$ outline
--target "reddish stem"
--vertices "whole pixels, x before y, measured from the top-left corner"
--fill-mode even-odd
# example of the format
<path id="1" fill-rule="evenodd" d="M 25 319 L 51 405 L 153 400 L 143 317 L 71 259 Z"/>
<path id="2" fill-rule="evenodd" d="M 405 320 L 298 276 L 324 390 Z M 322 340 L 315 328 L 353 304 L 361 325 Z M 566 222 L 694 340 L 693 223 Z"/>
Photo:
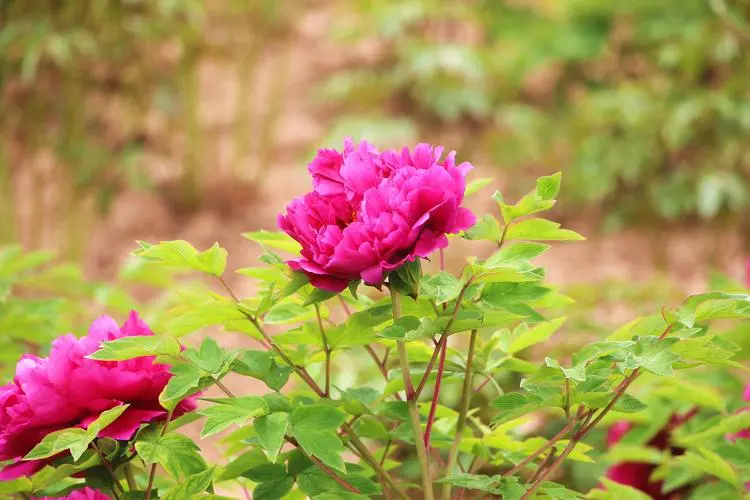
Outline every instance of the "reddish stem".
<path id="1" fill-rule="evenodd" d="M 433 396 L 424 436 L 424 440 L 425 446 L 429 454 L 431 432 L 434 421 L 440 393 L 442 379 L 445 365 L 447 349 L 447 337 L 440 349 L 440 357 Z"/>

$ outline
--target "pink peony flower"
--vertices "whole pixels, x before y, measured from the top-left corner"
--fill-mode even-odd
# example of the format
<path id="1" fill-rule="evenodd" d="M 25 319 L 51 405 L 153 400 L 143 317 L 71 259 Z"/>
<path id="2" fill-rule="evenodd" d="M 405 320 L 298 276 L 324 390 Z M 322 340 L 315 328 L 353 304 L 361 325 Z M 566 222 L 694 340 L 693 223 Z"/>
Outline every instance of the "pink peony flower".
<path id="1" fill-rule="evenodd" d="M 85 488 L 79 489 L 72 492 L 66 496 L 62 497 L 34 497 L 38 500 L 61 500 L 65 499 L 70 500 L 110 500 L 110 497 L 97 490 L 86 487 Z"/>
<path id="2" fill-rule="evenodd" d="M 684 491 L 680 490 L 667 493 L 662 493 L 663 482 L 651 480 L 650 476 L 656 468 L 655 464 L 636 462 L 622 462 L 613 465 L 606 471 L 606 477 L 611 480 L 634 488 L 644 492 L 656 500 L 667 500 L 679 498 Z M 684 415 L 674 415 L 666 426 L 648 442 L 647 446 L 662 450 L 669 450 L 674 455 L 679 455 L 683 453 L 682 449 L 671 447 L 670 442 L 672 431 L 690 419 L 697 411 L 693 410 Z M 618 443 L 633 428 L 632 423 L 625 421 L 614 423 L 607 431 L 607 446 L 611 447 Z"/>
<path id="3" fill-rule="evenodd" d="M 738 439 L 750 439 L 750 428 L 747 428 L 733 434 L 730 434 L 726 436 L 730 441 L 734 441 Z M 750 383 L 745 388 L 743 395 L 743 400 L 750 403 Z M 745 412 L 750 411 L 750 405 L 739 410 L 739 412 Z"/>
<path id="4" fill-rule="evenodd" d="M 154 334 L 133 310 L 121 328 L 111 317 L 102 316 L 91 325 L 88 336 L 78 339 L 70 334 L 60 337 L 53 342 L 49 357 L 43 358 L 25 354 L 18 363 L 14 381 L 0 388 L 0 460 L 19 460 L 24 456 L 49 433 L 69 427 L 86 427 L 104 411 L 126 403 L 131 405 L 117 420 L 100 432 L 99 436 L 122 440 L 130 439 L 142 423 L 165 418 L 168 412 L 159 404 L 158 396 L 171 377 L 168 365 L 154 363 L 154 357 L 144 357 L 118 362 L 99 361 L 85 358 L 98 349 L 102 342 L 129 336 L 149 336 Z M 44 465 L 44 461 L 19 461 L 0 471 L 0 481 L 34 473 Z M 186 399 L 174 411 L 177 416 L 193 409 L 195 399 Z"/>
<path id="5" fill-rule="evenodd" d="M 750 258 L 748 258 L 745 263 L 745 286 L 750 289 Z"/>
<path id="6" fill-rule="evenodd" d="M 356 146 L 348 139 L 342 152 L 329 149 L 320 150 L 308 167 L 313 179 L 313 191 L 291 203 L 285 215 L 279 215 L 278 226 L 302 245 L 302 258 L 288 263 L 292 268 L 306 273 L 314 286 L 331 291 L 342 291 L 350 281 L 362 279 L 369 285 L 380 286 L 388 273 L 419 257 L 425 257 L 448 244 L 447 235 L 472 227 L 476 218 L 470 210 L 461 206 L 465 189 L 465 177 L 472 167 L 468 162 L 456 165 L 454 151 L 441 160 L 443 148 L 419 143 L 412 153 L 405 147 L 400 154 L 392 150 L 381 153 L 365 141 Z"/>

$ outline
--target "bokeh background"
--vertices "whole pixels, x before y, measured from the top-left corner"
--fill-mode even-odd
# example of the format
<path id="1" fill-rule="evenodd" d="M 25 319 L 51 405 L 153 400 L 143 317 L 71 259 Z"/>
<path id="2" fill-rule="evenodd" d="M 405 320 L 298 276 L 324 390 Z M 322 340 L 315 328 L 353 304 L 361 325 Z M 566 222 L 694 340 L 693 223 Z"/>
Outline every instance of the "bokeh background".
<path id="1" fill-rule="evenodd" d="M 535 177 L 563 170 L 562 198 L 551 217 L 587 236 L 588 242 L 557 245 L 540 260 L 550 279 L 576 300 L 558 348 L 564 353 L 638 315 L 678 304 L 684 294 L 714 288 L 743 289 L 750 242 L 750 1 L 744 0 L 127 0 L 0 0 L 0 365 L 7 376 L 21 352 L 44 352 L 49 339 L 67 330 L 83 334 L 95 308 L 123 317 L 129 307 L 161 311 L 174 299 L 157 290 L 177 290 L 189 297 L 191 285 L 127 259 L 137 240 L 186 239 L 202 250 L 217 241 L 230 251 L 229 270 L 253 264 L 259 252 L 240 233 L 275 226 L 277 213 L 311 186 L 305 167 L 318 147 L 342 145 L 344 137 L 365 138 L 383 149 L 424 141 L 444 145 L 475 165 L 474 178 L 491 177 L 496 181 L 469 202 L 479 214 L 495 207 L 489 196 L 495 187 L 510 201 L 532 188 Z M 483 248 L 464 244 L 447 251 L 448 266 L 457 271 L 468 252 L 482 254 Z M 227 279 L 238 294 L 252 293 L 250 281 L 239 275 Z M 729 333 L 750 356 L 748 325 Z M 248 345 L 246 336 L 223 337 L 223 345 Z"/>
<path id="2" fill-rule="evenodd" d="M 0 2 L 0 215 L 0 241 L 21 243 L 27 248 L 54 248 L 96 276 L 106 277 L 132 248 L 133 239 L 184 238 L 199 244 L 218 240 L 231 248 L 241 230 L 274 226 L 275 214 L 309 186 L 304 168 L 317 146 L 340 145 L 344 136 L 364 137 L 383 147 L 426 141 L 444 144 L 478 166 L 478 176 L 492 176 L 509 199 L 524 191 L 535 176 L 563 169 L 565 181 L 558 216 L 587 234 L 592 242 L 564 258 L 563 278 L 649 277 L 655 268 L 673 270 L 682 282 L 700 283 L 705 266 L 735 267 L 743 255 L 750 226 L 750 102 L 747 83 L 750 76 L 750 4 L 742 0 L 629 1 L 587 0 L 315 0 L 108 0 L 65 2 Z"/>

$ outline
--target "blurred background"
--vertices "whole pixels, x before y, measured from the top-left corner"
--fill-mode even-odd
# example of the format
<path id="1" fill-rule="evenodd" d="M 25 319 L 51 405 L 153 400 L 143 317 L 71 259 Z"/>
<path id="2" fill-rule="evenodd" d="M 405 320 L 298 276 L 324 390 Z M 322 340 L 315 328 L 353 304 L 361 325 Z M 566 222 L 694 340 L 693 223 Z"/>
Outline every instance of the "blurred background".
<path id="1" fill-rule="evenodd" d="M 677 305 L 685 294 L 711 288 L 745 290 L 745 263 L 750 247 L 750 0 L 306 0 L 0 0 L 0 344 L 0 366 L 7 375 L 22 352 L 44 352 L 50 339 L 65 331 L 84 332 L 96 306 L 122 319 L 130 307 L 162 311 L 176 299 L 153 291 L 178 289 L 189 301 L 191 284 L 127 258 L 138 240 L 186 239 L 202 250 L 216 241 L 230 250 L 229 270 L 253 264 L 259 252 L 240 233 L 276 227 L 276 216 L 290 200 L 311 188 L 306 166 L 319 146 L 341 147 L 344 137 L 364 138 L 384 149 L 423 141 L 445 145 L 476 166 L 472 178 L 493 177 L 494 183 L 469 201 L 478 213 L 497 209 L 488 197 L 494 187 L 512 201 L 532 188 L 535 177 L 563 170 L 562 198 L 551 217 L 587 236 L 588 242 L 558 245 L 541 259 L 550 279 L 575 300 L 559 348 L 567 352 L 636 316 Z M 461 243 L 445 253 L 450 267 L 457 271 L 468 252 L 483 254 L 481 249 Z M 724 332 L 744 348 L 743 360 L 750 357 L 750 325 Z M 238 275 L 228 281 L 237 293 L 251 293 L 250 280 Z"/>
<path id="2" fill-rule="evenodd" d="M 304 168 L 318 146 L 340 146 L 344 136 L 367 139 L 382 147 L 425 141 L 441 143 L 478 167 L 478 176 L 492 176 L 510 200 L 528 189 L 534 176 L 564 170 L 564 186 L 557 216 L 594 240 L 559 258 L 566 262 L 559 278 L 650 277 L 654 269 L 671 271 L 689 286 L 700 286 L 707 265 L 739 270 L 750 234 L 750 102 L 747 83 L 750 76 L 750 2 L 742 0 L 629 1 L 587 0 L 334 0 L 183 0 L 11 1 L 0 1 L 0 242 L 20 242 L 26 249 L 53 248 L 69 261 L 82 263 L 89 276 L 108 277 L 138 239 L 185 238 L 199 245 L 218 240 L 232 250 L 240 231 L 275 226 L 275 214 L 310 185 Z"/>

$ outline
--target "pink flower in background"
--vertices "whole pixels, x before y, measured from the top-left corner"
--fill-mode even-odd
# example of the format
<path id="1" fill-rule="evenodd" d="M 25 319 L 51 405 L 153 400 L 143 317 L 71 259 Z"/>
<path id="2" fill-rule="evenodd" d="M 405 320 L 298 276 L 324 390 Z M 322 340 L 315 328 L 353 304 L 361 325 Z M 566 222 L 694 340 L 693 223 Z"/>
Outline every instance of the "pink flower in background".
<path id="1" fill-rule="evenodd" d="M 85 488 L 79 489 L 72 492 L 66 496 L 62 497 L 35 497 L 36 500 L 106 500 L 110 500 L 110 497 L 97 490 L 86 487 Z"/>
<path id="2" fill-rule="evenodd" d="M 750 439 L 750 427 L 733 434 L 730 434 L 726 436 L 730 441 L 734 441 L 738 439 Z M 745 388 L 743 395 L 743 400 L 750 403 L 750 383 Z M 750 406 L 745 407 L 738 411 L 743 412 L 750 411 Z"/>
<path id="3" fill-rule="evenodd" d="M 611 466 L 606 473 L 606 477 L 618 483 L 632 487 L 646 493 L 656 500 L 667 500 L 680 498 L 683 492 L 682 490 L 675 491 L 668 493 L 662 493 L 663 482 L 651 480 L 651 475 L 657 466 L 653 464 L 641 462 L 621 462 Z M 682 449 L 672 447 L 670 443 L 672 431 L 690 419 L 697 412 L 694 410 L 682 416 L 674 415 L 665 427 L 645 445 L 660 450 L 669 450 L 674 455 L 679 455 L 683 453 Z M 624 438 L 633 426 L 629 421 L 617 422 L 610 427 L 607 434 L 607 446 L 612 447 Z"/>
<path id="4" fill-rule="evenodd" d="M 476 218 L 470 210 L 461 206 L 465 189 L 465 177 L 472 167 L 468 162 L 456 165 L 454 151 L 441 160 L 443 148 L 424 144 L 417 145 L 412 153 L 407 147 L 400 152 L 390 151 L 380 153 L 365 141 L 355 146 L 347 139 L 343 152 L 327 149 L 320 150 L 309 166 L 313 181 L 313 191 L 291 203 L 285 215 L 279 215 L 278 226 L 302 245 L 302 258 L 288 263 L 292 268 L 306 273 L 314 286 L 331 291 L 342 291 L 350 281 L 362 279 L 368 284 L 378 286 L 384 281 L 386 274 L 419 257 L 426 257 L 434 251 L 448 245 L 447 234 L 455 234 L 472 226 Z"/>
<path id="5" fill-rule="evenodd" d="M 746 261 L 745 266 L 745 286 L 750 289 L 750 259 L 749 257 Z"/>
<path id="6" fill-rule="evenodd" d="M 50 432 L 70 427 L 86 427 L 104 411 L 126 403 L 131 405 L 117 420 L 100 432 L 99 436 L 122 440 L 130 439 L 142 423 L 165 418 L 168 412 L 159 404 L 158 396 L 171 377 L 168 365 L 154 363 L 154 357 L 144 357 L 118 362 L 99 361 L 85 358 L 98 349 L 102 342 L 129 336 L 149 336 L 154 334 L 134 311 L 120 328 L 112 318 L 105 316 L 99 318 L 91 325 L 88 336 L 78 339 L 70 334 L 60 337 L 53 342 L 49 357 L 43 358 L 27 354 L 18 362 L 14 381 L 0 388 L 0 460 L 20 460 L 0 471 L 0 481 L 34 473 L 45 464 L 41 461 L 19 461 Z M 175 411 L 176 417 L 194 408 L 194 399 L 182 401 Z"/>

